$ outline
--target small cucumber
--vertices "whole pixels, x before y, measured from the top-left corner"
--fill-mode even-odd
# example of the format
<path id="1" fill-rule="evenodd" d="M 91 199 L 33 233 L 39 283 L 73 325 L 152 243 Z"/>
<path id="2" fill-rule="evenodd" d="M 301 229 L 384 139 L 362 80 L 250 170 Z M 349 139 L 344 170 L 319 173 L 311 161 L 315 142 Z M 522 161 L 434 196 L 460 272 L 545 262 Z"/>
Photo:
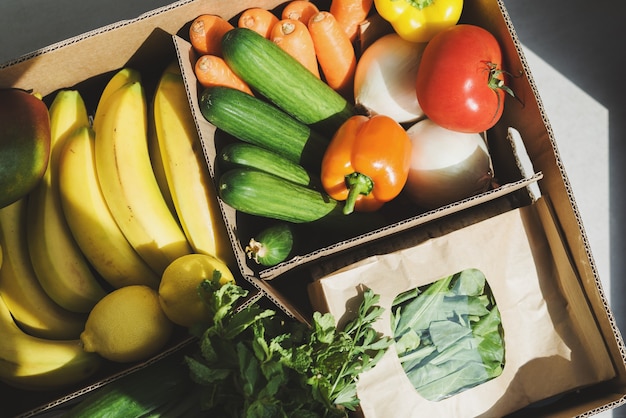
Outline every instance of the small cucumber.
<path id="1" fill-rule="evenodd" d="M 304 186 L 308 186 L 312 184 L 312 177 L 308 171 L 303 167 L 286 158 L 272 151 L 250 144 L 242 142 L 234 142 L 223 146 L 218 155 L 218 163 L 226 170 L 236 167 L 244 167 L 255 168 Z"/>
<path id="2" fill-rule="evenodd" d="M 315 170 L 320 168 L 323 155 L 329 143 L 329 139 L 314 131 L 306 125 L 298 121 L 274 106 L 260 99 L 235 89 L 221 86 L 215 86 L 205 89 L 202 93 L 200 99 L 200 107 L 204 118 L 218 128 L 241 140 L 273 151 L 296 163 Z"/>
<path id="3" fill-rule="evenodd" d="M 220 197 L 226 204 L 243 213 L 295 223 L 305 223 L 323 220 L 328 218 L 347 217 L 343 213 L 343 204 L 320 191 L 300 185 L 271 174 L 254 169 L 246 168 L 235 168 L 225 172 L 220 176 L 218 188 Z"/>
<path id="4" fill-rule="evenodd" d="M 268 267 L 274 266 L 286 260 L 292 253 L 294 246 L 294 234 L 293 225 L 285 222 L 280 222 L 269 226 L 258 233 L 255 237 L 251 238 L 245 249 L 247 256 L 258 264 Z"/>
<path id="5" fill-rule="evenodd" d="M 343 122 L 355 113 L 354 108 L 340 95 L 273 42 L 252 30 L 247 28 L 236 28 L 223 35 L 222 46 L 223 57 L 231 69 L 251 87 L 283 110 L 302 122 L 327 134 L 333 134 Z"/>

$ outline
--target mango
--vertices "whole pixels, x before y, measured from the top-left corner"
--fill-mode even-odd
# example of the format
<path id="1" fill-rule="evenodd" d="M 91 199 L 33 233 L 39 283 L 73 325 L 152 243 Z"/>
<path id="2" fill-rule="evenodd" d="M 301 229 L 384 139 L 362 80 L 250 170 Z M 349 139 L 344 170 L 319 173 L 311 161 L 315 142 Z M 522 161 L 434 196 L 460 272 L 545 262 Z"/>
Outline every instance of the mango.
<path id="1" fill-rule="evenodd" d="M 18 200 L 26 195 L 36 186 L 43 176 L 48 165 L 50 150 L 50 120 L 47 106 L 39 97 L 24 90 L 14 88 L 0 89 L 0 209 Z"/>

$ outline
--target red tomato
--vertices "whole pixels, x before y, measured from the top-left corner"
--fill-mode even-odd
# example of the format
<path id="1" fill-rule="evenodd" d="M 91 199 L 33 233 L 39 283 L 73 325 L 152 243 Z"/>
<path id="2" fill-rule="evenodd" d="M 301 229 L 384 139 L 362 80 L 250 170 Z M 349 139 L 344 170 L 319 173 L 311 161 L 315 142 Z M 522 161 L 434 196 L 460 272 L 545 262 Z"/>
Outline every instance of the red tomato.
<path id="1" fill-rule="evenodd" d="M 479 133 L 491 128 L 501 117 L 506 93 L 504 89 L 504 74 L 501 68 L 502 54 L 498 41 L 490 32 L 478 26 L 466 24 L 458 24 L 438 33 L 426 46 L 422 56 L 416 79 L 416 92 L 418 101 L 425 115 L 438 125 L 451 130 L 469 133 Z"/>

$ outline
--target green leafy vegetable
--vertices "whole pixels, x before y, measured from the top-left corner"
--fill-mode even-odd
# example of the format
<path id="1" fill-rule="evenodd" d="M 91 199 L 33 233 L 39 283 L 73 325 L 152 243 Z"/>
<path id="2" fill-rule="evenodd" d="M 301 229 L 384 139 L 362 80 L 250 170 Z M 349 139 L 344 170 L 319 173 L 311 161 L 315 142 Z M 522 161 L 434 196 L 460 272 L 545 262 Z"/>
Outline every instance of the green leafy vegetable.
<path id="1" fill-rule="evenodd" d="M 499 312 L 484 275 L 478 269 L 467 269 L 423 287 L 404 292 L 396 297 L 393 304 L 391 319 L 396 351 L 407 376 L 420 395 L 431 401 L 440 400 L 485 382 L 501 374 L 504 364 L 504 343 Z"/>
<path id="2" fill-rule="evenodd" d="M 391 344 L 391 339 L 379 335 L 372 326 L 382 313 L 382 308 L 376 305 L 380 298 L 370 290 L 366 290 L 356 317 L 341 330 L 337 329 L 332 314 L 314 313 L 311 327 L 254 304 L 237 310 L 237 302 L 246 295 L 246 291 L 232 282 L 221 286 L 215 280 L 202 283 L 201 292 L 214 318 L 209 328 L 193 327 L 192 332 L 199 337 L 200 349 L 196 356 L 186 356 L 192 379 L 202 387 L 201 408 L 212 416 L 229 417 L 300 417 L 304 418 L 325 417 L 347 417 L 347 410 L 355 410 L 359 403 L 356 388 L 359 374 L 373 367 Z"/>

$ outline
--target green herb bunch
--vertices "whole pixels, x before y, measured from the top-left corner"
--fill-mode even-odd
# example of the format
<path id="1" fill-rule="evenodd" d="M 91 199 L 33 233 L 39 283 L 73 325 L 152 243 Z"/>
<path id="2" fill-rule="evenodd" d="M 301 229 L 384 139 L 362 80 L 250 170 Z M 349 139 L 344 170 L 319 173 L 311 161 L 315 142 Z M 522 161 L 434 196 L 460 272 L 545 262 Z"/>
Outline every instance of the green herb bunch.
<path id="1" fill-rule="evenodd" d="M 382 313 L 382 308 L 376 305 L 380 297 L 367 289 L 356 316 L 341 330 L 337 329 L 332 315 L 315 312 L 311 327 L 254 303 L 237 310 L 238 302 L 247 295 L 247 291 L 234 283 L 219 286 L 219 277 L 203 282 L 200 292 L 212 313 L 212 320 L 208 326 L 197 326 L 191 330 L 199 339 L 200 351 L 195 355 L 186 357 L 192 379 L 201 386 L 200 407 L 211 416 L 230 417 L 312 418 L 317 417 L 345 417 L 359 406 L 356 389 L 359 374 L 373 367 L 391 344 L 391 339 L 379 336 L 372 326 Z"/>

